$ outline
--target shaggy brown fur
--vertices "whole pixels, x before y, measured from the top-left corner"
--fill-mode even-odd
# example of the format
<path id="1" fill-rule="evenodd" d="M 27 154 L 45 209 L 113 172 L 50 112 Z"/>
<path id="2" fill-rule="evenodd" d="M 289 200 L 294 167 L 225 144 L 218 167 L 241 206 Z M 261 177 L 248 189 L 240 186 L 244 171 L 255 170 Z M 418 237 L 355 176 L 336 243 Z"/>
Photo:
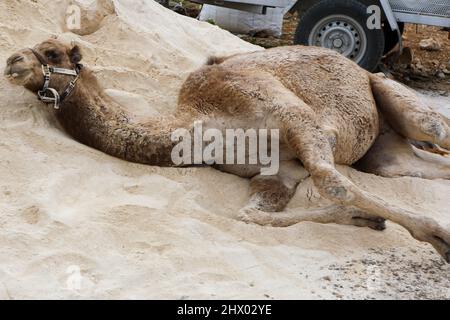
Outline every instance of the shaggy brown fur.
<path id="1" fill-rule="evenodd" d="M 450 262 L 450 231 L 436 221 L 419 214 L 398 208 L 360 189 L 335 169 L 335 164 L 352 165 L 359 160 L 358 166 L 368 171 L 389 176 L 410 175 L 431 178 L 449 178 L 450 166 L 444 165 L 429 171 L 425 165 L 407 166 L 413 151 L 406 139 L 430 141 L 444 148 L 450 148 L 450 130 L 445 119 L 422 105 L 414 93 L 405 87 L 380 75 L 372 75 L 335 52 L 320 48 L 293 46 L 273 49 L 212 60 L 206 65 L 190 75 L 180 91 L 178 108 L 175 115 L 151 120 L 145 123 L 131 123 L 124 109 L 105 94 L 92 73 L 85 67 L 75 90 L 55 114 L 62 125 L 75 139 L 109 154 L 126 160 L 160 166 L 172 166 L 171 155 L 173 144 L 170 139 L 171 131 L 181 127 L 191 130 L 194 120 L 202 120 L 204 128 L 231 129 L 280 129 L 282 168 L 277 176 L 266 177 L 259 175 L 260 166 L 217 166 L 220 170 L 251 178 L 251 199 L 249 205 L 240 212 L 243 221 L 283 226 L 307 220 L 328 223 L 332 222 L 383 229 L 385 218 L 405 227 L 417 240 L 430 242 L 446 260 Z M 334 207 L 313 212 L 292 214 L 270 213 L 283 210 L 295 192 L 296 186 L 310 174 L 321 195 L 337 203 Z M 21 85 L 34 92 L 41 88 L 43 80 L 40 64 L 29 49 L 23 49 L 8 60 L 5 74 L 13 83 Z M 71 69 L 81 58 L 78 47 L 70 47 L 52 38 L 34 49 L 46 57 L 51 65 Z M 71 79 L 63 76 L 53 76 L 51 87 L 61 91 Z M 396 166 L 395 162 L 403 155 L 403 166 Z M 384 125 L 380 113 L 388 120 Z M 402 148 L 402 154 L 394 154 Z M 387 143 L 391 148 L 382 148 Z M 391 151 L 395 156 L 389 158 Z"/>

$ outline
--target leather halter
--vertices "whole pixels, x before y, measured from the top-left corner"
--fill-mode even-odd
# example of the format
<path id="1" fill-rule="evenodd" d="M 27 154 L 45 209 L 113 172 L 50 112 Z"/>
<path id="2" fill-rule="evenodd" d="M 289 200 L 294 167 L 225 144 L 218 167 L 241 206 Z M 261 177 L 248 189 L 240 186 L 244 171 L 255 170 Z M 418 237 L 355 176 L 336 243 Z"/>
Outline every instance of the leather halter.
<path id="1" fill-rule="evenodd" d="M 74 70 L 59 68 L 49 66 L 45 58 L 39 53 L 33 49 L 30 49 L 35 56 L 41 64 L 42 69 L 44 77 L 44 84 L 42 89 L 38 91 L 37 95 L 39 100 L 43 102 L 48 104 L 52 103 L 54 105 L 54 109 L 59 110 L 62 102 L 72 93 L 79 78 L 83 65 L 77 63 Z M 75 77 L 68 85 L 65 89 L 62 94 L 59 94 L 57 90 L 49 87 L 50 83 L 51 74 L 59 74 L 64 75 L 71 76 Z"/>

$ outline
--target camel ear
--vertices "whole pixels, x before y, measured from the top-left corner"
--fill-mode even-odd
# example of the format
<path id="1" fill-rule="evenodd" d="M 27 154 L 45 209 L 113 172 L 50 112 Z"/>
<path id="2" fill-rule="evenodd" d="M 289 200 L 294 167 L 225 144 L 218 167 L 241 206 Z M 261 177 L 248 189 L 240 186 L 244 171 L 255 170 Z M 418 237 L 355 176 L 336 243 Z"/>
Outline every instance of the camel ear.
<path id="1" fill-rule="evenodd" d="M 82 56 L 81 51 L 78 45 L 75 45 L 70 51 L 69 53 L 70 61 L 75 64 L 77 64 L 82 60 Z"/>

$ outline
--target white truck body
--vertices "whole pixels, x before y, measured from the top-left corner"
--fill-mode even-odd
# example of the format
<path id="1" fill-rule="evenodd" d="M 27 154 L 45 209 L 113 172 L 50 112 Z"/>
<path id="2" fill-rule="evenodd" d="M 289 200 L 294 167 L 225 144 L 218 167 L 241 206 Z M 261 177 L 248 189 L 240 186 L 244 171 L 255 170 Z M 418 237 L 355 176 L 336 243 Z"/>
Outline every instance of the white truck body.
<path id="1" fill-rule="evenodd" d="M 450 0 L 379 0 L 392 28 L 399 22 L 408 23 L 430 25 L 450 28 Z M 268 7 L 278 7 L 287 9 L 286 12 L 303 0 L 193 0 L 193 2 L 220 6 L 257 13 L 264 14 Z"/>

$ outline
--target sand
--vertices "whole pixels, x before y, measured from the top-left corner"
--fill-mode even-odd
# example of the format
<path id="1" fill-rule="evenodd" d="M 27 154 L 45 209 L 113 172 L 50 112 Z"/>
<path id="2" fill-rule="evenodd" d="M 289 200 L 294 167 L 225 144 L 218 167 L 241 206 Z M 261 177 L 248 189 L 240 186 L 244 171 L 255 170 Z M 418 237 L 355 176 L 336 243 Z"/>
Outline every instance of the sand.
<path id="1" fill-rule="evenodd" d="M 120 299 L 170 298 L 175 299 L 203 299 L 397 298 L 450 298 L 450 269 L 429 245 L 415 240 L 402 228 L 389 222 L 387 231 L 380 232 L 348 226 L 303 223 L 283 229 L 247 225 L 233 219 L 248 198 L 248 181 L 210 169 L 165 169 L 128 163 L 111 157 L 76 142 L 59 128 L 45 106 L 24 89 L 12 86 L 1 77 L 0 85 L 0 299 L 48 298 L 55 299 Z M 115 0 L 102 2 L 103 6 L 96 12 L 94 1 L 80 1 L 86 28 L 74 34 L 65 30 L 63 14 L 69 1 L 52 1 L 6 0 L 0 2 L 0 62 L 20 48 L 31 46 L 55 34 L 68 41 L 76 40 L 85 51 L 84 63 L 92 68 L 109 93 L 132 110 L 137 117 L 174 111 L 177 92 L 188 73 L 201 65 L 212 54 L 222 55 L 257 50 L 261 50 L 214 26 L 177 15 L 150 1 Z M 413 178 L 385 179 L 346 168 L 340 169 L 358 184 L 392 203 L 423 213 L 450 224 L 450 181 L 430 181 Z M 321 206 L 323 202 L 309 181 L 300 187 L 288 210 Z M 449 111 L 450 99 L 440 97 L 435 100 L 442 110 Z"/>

